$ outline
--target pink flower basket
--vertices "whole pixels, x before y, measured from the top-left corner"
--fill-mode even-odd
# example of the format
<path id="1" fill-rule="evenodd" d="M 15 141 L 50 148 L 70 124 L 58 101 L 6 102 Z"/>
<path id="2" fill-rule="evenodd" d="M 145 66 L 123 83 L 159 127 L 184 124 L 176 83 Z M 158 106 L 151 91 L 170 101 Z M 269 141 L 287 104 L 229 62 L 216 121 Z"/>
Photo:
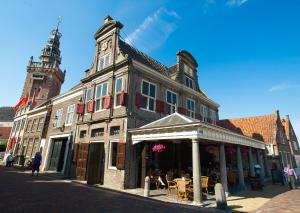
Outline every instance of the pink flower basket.
<path id="1" fill-rule="evenodd" d="M 156 144 L 158 145 L 154 145 L 152 148 L 152 151 L 155 152 L 163 152 L 161 151 L 165 150 L 166 147 L 162 144 Z"/>

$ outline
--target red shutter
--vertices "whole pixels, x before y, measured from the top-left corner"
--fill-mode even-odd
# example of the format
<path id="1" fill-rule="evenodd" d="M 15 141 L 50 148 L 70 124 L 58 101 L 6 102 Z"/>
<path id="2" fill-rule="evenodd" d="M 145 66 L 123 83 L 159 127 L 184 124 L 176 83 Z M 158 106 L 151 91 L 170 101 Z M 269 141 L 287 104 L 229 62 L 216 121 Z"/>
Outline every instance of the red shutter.
<path id="1" fill-rule="evenodd" d="M 84 114 L 84 103 L 81 102 L 77 104 L 76 109 L 76 113 L 82 115 Z"/>
<path id="2" fill-rule="evenodd" d="M 183 107 L 178 107 L 178 113 L 185 115 L 186 113 L 186 109 Z"/>
<path id="3" fill-rule="evenodd" d="M 92 99 L 88 102 L 87 107 L 87 111 L 89 112 L 93 112 L 94 110 L 94 100 Z"/>
<path id="4" fill-rule="evenodd" d="M 123 91 L 121 91 L 120 98 L 120 105 L 124 106 L 125 104 L 125 92 Z"/>
<path id="5" fill-rule="evenodd" d="M 165 103 L 163 102 L 164 101 L 156 100 L 156 112 L 161 113 L 162 113 L 166 110 L 164 110 Z"/>
<path id="6" fill-rule="evenodd" d="M 118 143 L 117 150 L 117 160 L 116 165 L 117 169 L 124 170 L 125 166 L 125 153 L 126 143 Z"/>
<path id="7" fill-rule="evenodd" d="M 110 96 L 106 96 L 105 98 L 104 105 L 105 110 L 106 109 L 110 108 Z"/>
<path id="8" fill-rule="evenodd" d="M 142 105 L 142 95 L 141 94 L 137 92 L 136 95 L 135 102 L 137 107 L 140 108 Z"/>

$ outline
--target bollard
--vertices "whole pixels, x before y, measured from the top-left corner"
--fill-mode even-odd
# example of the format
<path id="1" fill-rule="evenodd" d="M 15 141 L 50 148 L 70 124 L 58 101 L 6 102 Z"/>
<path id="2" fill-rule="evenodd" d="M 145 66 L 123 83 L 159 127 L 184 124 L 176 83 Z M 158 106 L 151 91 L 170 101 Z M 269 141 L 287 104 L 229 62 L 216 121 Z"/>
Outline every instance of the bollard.
<path id="1" fill-rule="evenodd" d="M 144 197 L 149 197 L 150 195 L 150 180 L 149 176 L 147 176 L 145 177 L 144 192 Z"/>
<path id="2" fill-rule="evenodd" d="M 227 208 L 227 203 L 224 189 L 221 183 L 217 183 L 214 188 L 215 192 L 216 202 L 217 209 L 224 210 L 228 209 Z"/>

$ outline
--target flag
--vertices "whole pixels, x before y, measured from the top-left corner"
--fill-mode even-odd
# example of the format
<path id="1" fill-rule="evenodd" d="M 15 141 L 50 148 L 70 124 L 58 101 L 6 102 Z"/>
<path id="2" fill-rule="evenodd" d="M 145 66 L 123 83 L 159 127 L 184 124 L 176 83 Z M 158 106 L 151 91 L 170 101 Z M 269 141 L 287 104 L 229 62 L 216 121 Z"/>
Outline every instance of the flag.
<path id="1" fill-rule="evenodd" d="M 13 108 L 18 109 L 23 106 L 27 103 L 29 98 L 28 95 L 25 95 L 15 106 L 15 107 Z"/>

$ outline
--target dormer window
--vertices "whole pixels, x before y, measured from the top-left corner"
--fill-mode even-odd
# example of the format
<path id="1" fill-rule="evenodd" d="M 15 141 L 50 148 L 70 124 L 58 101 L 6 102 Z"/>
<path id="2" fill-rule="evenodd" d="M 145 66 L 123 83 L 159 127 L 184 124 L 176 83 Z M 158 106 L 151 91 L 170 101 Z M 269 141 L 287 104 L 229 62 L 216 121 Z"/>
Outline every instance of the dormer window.
<path id="1" fill-rule="evenodd" d="M 193 80 L 187 76 L 184 77 L 186 78 L 185 81 L 186 86 L 193 89 Z"/>
<path id="2" fill-rule="evenodd" d="M 194 77 L 193 69 L 186 64 L 184 62 L 183 66 L 184 72 L 191 77 Z"/>
<path id="3" fill-rule="evenodd" d="M 111 54 L 109 52 L 108 54 L 101 56 L 98 61 L 98 71 L 99 71 L 109 66 L 111 58 Z"/>

